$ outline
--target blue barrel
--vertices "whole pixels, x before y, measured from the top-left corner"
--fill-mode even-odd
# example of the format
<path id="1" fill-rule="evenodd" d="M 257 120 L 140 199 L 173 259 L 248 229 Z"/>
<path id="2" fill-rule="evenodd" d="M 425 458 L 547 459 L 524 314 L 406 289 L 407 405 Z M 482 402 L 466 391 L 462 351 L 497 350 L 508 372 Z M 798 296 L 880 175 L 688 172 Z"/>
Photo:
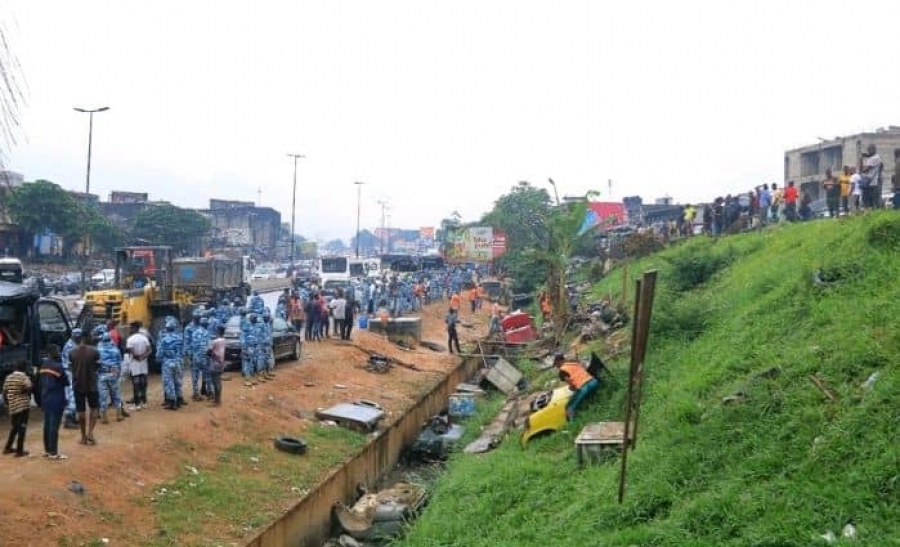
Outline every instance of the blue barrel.
<path id="1" fill-rule="evenodd" d="M 365 314 L 361 314 L 358 318 L 358 325 L 359 329 L 367 329 L 368 327 L 368 316 Z"/>

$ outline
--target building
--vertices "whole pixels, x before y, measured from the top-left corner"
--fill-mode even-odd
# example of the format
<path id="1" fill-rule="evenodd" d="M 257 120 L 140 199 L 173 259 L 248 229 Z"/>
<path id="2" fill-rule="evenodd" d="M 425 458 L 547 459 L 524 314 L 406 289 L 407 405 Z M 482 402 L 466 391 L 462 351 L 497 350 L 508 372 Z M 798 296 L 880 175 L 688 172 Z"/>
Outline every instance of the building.
<path id="1" fill-rule="evenodd" d="M 884 169 L 882 175 L 882 191 L 889 189 L 896 171 L 895 150 L 900 150 L 900 126 L 890 126 L 876 131 L 826 139 L 820 138 L 818 143 L 788 150 L 784 154 L 784 186 L 791 180 L 803 192 L 808 192 L 814 201 L 824 197 L 822 182 L 829 167 L 836 176 L 844 166 L 857 166 L 862 153 L 870 145 L 875 145 L 877 152 L 884 163 Z"/>
<path id="2" fill-rule="evenodd" d="M 210 199 L 210 209 L 201 212 L 210 220 L 211 230 L 209 246 L 215 248 L 222 248 L 226 247 L 243 249 L 244 254 L 274 258 L 281 234 L 281 216 L 279 212 L 269 207 L 257 207 L 251 202 L 232 201 L 216 199 Z"/>
<path id="3" fill-rule="evenodd" d="M 148 193 L 144 192 L 135 192 L 111 191 L 109 199 L 109 203 L 120 204 L 125 204 L 146 203 L 148 200 Z"/>

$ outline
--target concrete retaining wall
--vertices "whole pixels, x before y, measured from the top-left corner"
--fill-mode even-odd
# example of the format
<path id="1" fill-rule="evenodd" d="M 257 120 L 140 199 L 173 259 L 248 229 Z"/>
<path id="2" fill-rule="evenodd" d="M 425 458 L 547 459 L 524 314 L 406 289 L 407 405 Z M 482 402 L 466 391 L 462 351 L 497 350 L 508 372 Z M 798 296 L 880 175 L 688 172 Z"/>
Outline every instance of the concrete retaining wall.
<path id="1" fill-rule="evenodd" d="M 447 407 L 449 396 L 454 392 L 457 385 L 473 375 L 481 363 L 480 359 L 468 358 L 446 376 L 436 380 L 434 385 L 406 412 L 392 423 L 344 465 L 332 471 L 283 516 L 274 522 L 247 543 L 248 547 L 282 547 L 286 546 L 313 547 L 321 545 L 330 536 L 332 528 L 332 506 L 339 501 L 350 505 L 355 500 L 357 484 L 371 486 L 384 474 L 393 468 L 397 463 L 403 447 L 415 439 L 425 421 Z"/>

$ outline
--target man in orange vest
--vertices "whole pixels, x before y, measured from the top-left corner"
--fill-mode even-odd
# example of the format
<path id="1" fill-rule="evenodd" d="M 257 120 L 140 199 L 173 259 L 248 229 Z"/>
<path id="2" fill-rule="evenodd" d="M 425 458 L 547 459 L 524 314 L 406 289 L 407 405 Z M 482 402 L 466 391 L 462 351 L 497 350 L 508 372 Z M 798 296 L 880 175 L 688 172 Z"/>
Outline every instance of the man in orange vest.
<path id="1" fill-rule="evenodd" d="M 588 397 L 598 389 L 600 383 L 586 369 L 576 362 L 566 362 L 563 353 L 557 353 L 554 358 L 554 364 L 558 369 L 560 379 L 568 384 L 570 390 L 574 392 L 566 406 L 566 412 L 567 420 L 571 421 L 574 417 L 577 407 Z"/>
<path id="2" fill-rule="evenodd" d="M 461 303 L 461 299 L 460 295 L 458 291 L 457 291 L 452 294 L 450 301 L 450 310 L 459 312 L 460 307 Z"/>

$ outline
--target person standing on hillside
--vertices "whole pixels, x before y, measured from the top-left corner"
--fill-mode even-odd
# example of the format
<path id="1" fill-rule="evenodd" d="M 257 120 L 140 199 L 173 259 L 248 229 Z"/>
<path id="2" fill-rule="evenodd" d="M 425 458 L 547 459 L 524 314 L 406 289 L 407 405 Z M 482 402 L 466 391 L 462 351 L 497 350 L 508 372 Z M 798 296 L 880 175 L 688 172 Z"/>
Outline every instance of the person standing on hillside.
<path id="1" fill-rule="evenodd" d="M 458 314 L 458 310 L 450 309 L 445 317 L 445 323 L 447 327 L 448 337 L 448 349 L 450 354 L 454 353 L 453 348 L 455 344 L 457 354 L 460 354 L 461 352 L 457 329 L 456 325 L 459 323 Z"/>
<path id="2" fill-rule="evenodd" d="M 850 180 L 851 176 L 851 171 L 849 166 L 844 166 L 841 175 L 838 176 L 838 183 L 840 191 L 840 200 L 839 211 L 843 211 L 844 215 L 850 215 L 850 198 L 852 187 Z"/>
<path id="3" fill-rule="evenodd" d="M 757 214 L 760 228 L 767 226 L 772 202 L 772 196 L 767 183 L 761 187 L 759 191 L 758 200 L 758 209 Z"/>
<path id="4" fill-rule="evenodd" d="M 3 384 L 2 391 L 3 398 L 6 403 L 11 422 L 9 435 L 3 453 L 8 454 L 15 454 L 15 457 L 27 457 L 30 453 L 24 450 L 24 445 L 30 409 L 31 400 L 32 384 L 29 378 L 25 373 L 26 363 L 22 361 L 15 364 L 15 370 L 7 376 Z"/>
<path id="5" fill-rule="evenodd" d="M 830 217 L 836 219 L 839 215 L 839 210 L 841 191 L 841 185 L 837 179 L 833 176 L 831 168 L 827 168 L 825 178 L 823 182 L 823 187 L 825 192 L 827 209 Z"/>
<path id="6" fill-rule="evenodd" d="M 566 415 L 568 422 L 573 420 L 577 409 L 583 401 L 598 389 L 600 383 L 586 369 L 576 362 L 566 362 L 563 354 L 559 353 L 554 358 L 554 364 L 558 369 L 560 379 L 568 384 L 570 390 L 574 392 L 566 406 Z"/>
<path id="7" fill-rule="evenodd" d="M 124 409 L 124 405 L 120 392 L 120 385 L 119 381 L 122 369 L 122 355 L 118 348 L 113 342 L 109 332 L 104 327 L 100 326 L 95 329 L 94 336 L 100 339 L 97 349 L 100 355 L 100 362 L 101 366 L 98 379 L 99 383 L 100 413 L 101 423 L 108 424 L 107 409 L 110 401 L 116 410 L 118 422 L 129 416 Z"/>
<path id="8" fill-rule="evenodd" d="M 780 219 L 780 209 L 783 203 L 783 191 L 777 187 L 777 183 L 773 183 L 771 191 L 771 213 L 770 217 L 773 223 L 777 223 Z"/>
<path id="9" fill-rule="evenodd" d="M 794 222 L 798 220 L 798 211 L 797 209 L 798 205 L 799 193 L 795 185 L 794 181 L 789 181 L 787 188 L 786 187 L 783 194 L 784 206 L 784 214 L 786 219 L 791 222 Z"/>
<path id="10" fill-rule="evenodd" d="M 875 145 L 870 144 L 860 159 L 860 183 L 862 190 L 863 209 L 868 210 L 881 207 L 881 194 L 883 162 L 878 154 Z"/>

